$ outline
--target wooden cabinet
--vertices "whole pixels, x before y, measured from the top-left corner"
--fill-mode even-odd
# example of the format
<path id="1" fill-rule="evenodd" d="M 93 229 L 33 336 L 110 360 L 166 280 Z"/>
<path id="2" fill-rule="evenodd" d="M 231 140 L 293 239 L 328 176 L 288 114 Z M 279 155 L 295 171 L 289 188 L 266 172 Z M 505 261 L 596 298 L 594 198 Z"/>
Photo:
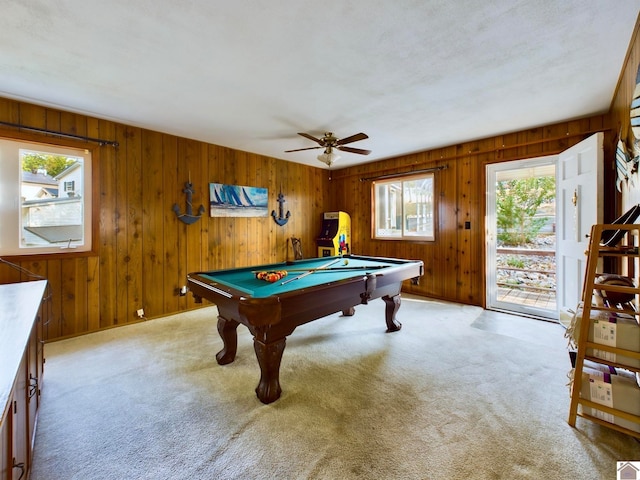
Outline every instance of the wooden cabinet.
<path id="1" fill-rule="evenodd" d="M 0 425 L 0 479 L 11 478 L 12 468 L 11 456 L 12 450 L 10 447 L 12 444 L 12 409 L 11 412 L 3 412 L 2 417 L 2 422 Z"/>
<path id="2" fill-rule="evenodd" d="M 47 280 L 0 285 L 0 372 L 0 405 L 2 412 L 0 423 L 0 480 L 27 480 L 32 457 L 36 421 L 40 399 L 40 393 L 44 362 L 43 353 L 43 323 L 47 315 L 46 295 L 47 285 Z"/>
<path id="3" fill-rule="evenodd" d="M 640 438 L 640 325 L 638 269 L 640 224 L 599 224 L 592 227 L 587 262 L 582 302 L 568 332 L 576 345 L 575 360 L 572 383 L 570 409 L 568 423 L 574 427 L 577 415 L 602 425 Z M 612 247 L 602 244 L 603 239 L 615 237 Z"/>

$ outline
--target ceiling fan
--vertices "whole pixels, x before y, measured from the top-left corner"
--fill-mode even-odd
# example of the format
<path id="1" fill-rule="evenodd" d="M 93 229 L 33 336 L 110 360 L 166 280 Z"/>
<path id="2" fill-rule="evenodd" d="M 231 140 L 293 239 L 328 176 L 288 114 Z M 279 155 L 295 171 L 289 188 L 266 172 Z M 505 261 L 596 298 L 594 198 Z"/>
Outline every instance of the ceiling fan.
<path id="1" fill-rule="evenodd" d="M 340 139 L 334 136 L 332 132 L 326 132 L 322 138 L 318 138 L 306 133 L 297 133 L 300 135 L 317 143 L 320 146 L 288 150 L 284 152 L 287 153 L 314 149 L 325 148 L 324 153 L 316 157 L 321 161 L 325 163 L 329 166 L 338 159 L 340 158 L 337 154 L 333 152 L 333 149 L 353 153 L 364 155 L 368 155 L 372 151 L 346 146 L 344 145 L 369 138 L 365 133 L 359 133 Z"/>

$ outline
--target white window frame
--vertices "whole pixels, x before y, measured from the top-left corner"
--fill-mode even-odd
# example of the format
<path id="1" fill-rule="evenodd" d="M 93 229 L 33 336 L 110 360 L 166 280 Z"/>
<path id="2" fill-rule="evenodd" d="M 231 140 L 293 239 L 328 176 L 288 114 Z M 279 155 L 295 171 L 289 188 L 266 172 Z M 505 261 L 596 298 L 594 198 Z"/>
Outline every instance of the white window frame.
<path id="1" fill-rule="evenodd" d="M 78 254 L 92 251 L 94 232 L 92 215 L 94 196 L 92 180 L 94 159 L 90 148 L 58 144 L 0 136 L 0 201 L 0 222 L 3 226 L 0 230 L 0 256 L 28 256 L 44 254 Z M 21 195 L 22 177 L 21 152 L 63 155 L 82 158 L 81 210 L 82 226 L 82 239 L 37 246 L 23 244 L 23 199 Z M 59 198 L 66 194 L 64 181 L 58 188 Z"/>
<path id="2" fill-rule="evenodd" d="M 372 181 L 372 238 L 379 240 L 434 241 L 436 232 L 435 177 L 433 172 L 423 173 L 376 180 Z M 409 190 L 409 184 L 416 182 L 427 182 L 417 196 L 414 188 Z"/>

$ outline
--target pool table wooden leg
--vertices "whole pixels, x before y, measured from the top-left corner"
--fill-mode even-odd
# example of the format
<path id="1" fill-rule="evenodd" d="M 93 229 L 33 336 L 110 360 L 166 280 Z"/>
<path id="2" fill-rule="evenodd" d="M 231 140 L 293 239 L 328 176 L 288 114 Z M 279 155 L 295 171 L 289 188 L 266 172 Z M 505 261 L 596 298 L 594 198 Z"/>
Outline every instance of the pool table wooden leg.
<path id="1" fill-rule="evenodd" d="M 387 332 L 393 332 L 397 331 L 401 329 L 402 325 L 396 318 L 395 316 L 400 306 L 401 302 L 401 294 L 391 296 L 386 295 L 382 297 L 382 298 L 386 305 L 385 312 L 387 328 Z"/>
<path id="2" fill-rule="evenodd" d="M 216 359 L 219 365 L 224 365 L 233 362 L 235 358 L 237 350 L 237 328 L 239 324 L 238 322 L 219 316 L 217 326 L 218 331 L 223 342 L 223 349 L 216 354 Z"/>
<path id="3" fill-rule="evenodd" d="M 255 391 L 259 399 L 262 403 L 268 404 L 273 402 L 279 398 L 281 394 L 281 389 L 279 381 L 279 373 L 281 361 L 286 341 L 286 337 L 271 343 L 265 344 L 254 338 L 254 347 L 256 355 L 261 371 L 261 376 L 260 381 Z"/>

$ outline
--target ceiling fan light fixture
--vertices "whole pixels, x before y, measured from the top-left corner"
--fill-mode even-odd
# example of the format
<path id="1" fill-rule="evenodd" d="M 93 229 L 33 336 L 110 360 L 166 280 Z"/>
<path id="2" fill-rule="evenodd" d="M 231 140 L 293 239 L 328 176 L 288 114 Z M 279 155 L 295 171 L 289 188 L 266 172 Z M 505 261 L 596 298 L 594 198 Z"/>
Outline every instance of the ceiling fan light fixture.
<path id="1" fill-rule="evenodd" d="M 320 161 L 330 166 L 336 161 L 340 159 L 340 155 L 337 154 L 332 152 L 325 152 L 325 153 L 318 155 L 317 158 Z"/>

